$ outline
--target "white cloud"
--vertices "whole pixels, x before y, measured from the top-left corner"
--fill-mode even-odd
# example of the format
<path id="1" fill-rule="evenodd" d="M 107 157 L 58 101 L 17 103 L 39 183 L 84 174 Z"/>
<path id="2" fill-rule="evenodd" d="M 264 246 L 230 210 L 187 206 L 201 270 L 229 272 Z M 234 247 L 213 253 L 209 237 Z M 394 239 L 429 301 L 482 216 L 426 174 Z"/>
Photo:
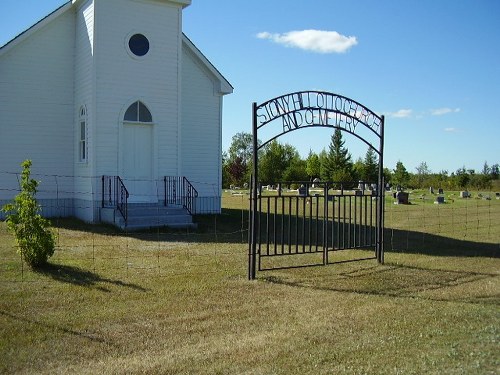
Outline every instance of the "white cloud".
<path id="1" fill-rule="evenodd" d="M 443 130 L 446 132 L 458 132 L 459 130 L 459 129 L 452 127 L 448 127 Z"/>
<path id="2" fill-rule="evenodd" d="M 313 30 L 292 31 L 281 34 L 277 33 L 272 34 L 268 32 L 262 32 L 257 34 L 257 38 L 270 40 L 276 43 L 291 47 L 297 48 L 318 53 L 343 53 L 345 52 L 358 43 L 356 37 L 350 35 L 349 37 L 342 35 L 335 31 L 329 31 L 317 30 L 311 29 Z"/>
<path id="3" fill-rule="evenodd" d="M 411 116 L 413 111 L 410 109 L 400 109 L 399 111 L 393 112 L 388 113 L 388 116 L 396 118 L 406 118 Z"/>
<path id="4" fill-rule="evenodd" d="M 456 113 L 460 111 L 460 108 L 456 108 L 454 109 L 446 107 L 442 107 L 444 108 L 440 108 L 431 110 L 431 114 L 435 116 L 439 116 L 451 113 Z"/>

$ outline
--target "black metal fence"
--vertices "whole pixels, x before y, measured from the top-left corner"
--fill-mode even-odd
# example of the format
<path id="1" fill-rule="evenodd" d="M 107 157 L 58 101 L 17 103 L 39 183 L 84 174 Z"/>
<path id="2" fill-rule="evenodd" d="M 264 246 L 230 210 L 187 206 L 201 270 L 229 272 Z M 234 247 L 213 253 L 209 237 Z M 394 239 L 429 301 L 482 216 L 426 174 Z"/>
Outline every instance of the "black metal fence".
<path id="1" fill-rule="evenodd" d="M 295 255 L 318 254 L 322 257 L 311 258 L 311 263 L 329 264 L 329 254 L 334 251 L 359 248 L 376 250 L 379 230 L 382 223 L 377 202 L 379 198 L 373 184 L 359 183 L 358 189 L 343 189 L 354 184 L 326 182 L 314 185 L 308 182 L 290 183 L 300 187 L 296 189 L 284 189 L 282 183 L 266 188 L 260 187 L 257 197 L 257 209 L 255 221 L 256 229 L 256 236 L 255 240 L 259 271 L 269 269 L 261 260 L 268 258 Z M 293 261 L 289 263 L 281 262 L 279 267 L 292 266 L 297 263 Z"/>

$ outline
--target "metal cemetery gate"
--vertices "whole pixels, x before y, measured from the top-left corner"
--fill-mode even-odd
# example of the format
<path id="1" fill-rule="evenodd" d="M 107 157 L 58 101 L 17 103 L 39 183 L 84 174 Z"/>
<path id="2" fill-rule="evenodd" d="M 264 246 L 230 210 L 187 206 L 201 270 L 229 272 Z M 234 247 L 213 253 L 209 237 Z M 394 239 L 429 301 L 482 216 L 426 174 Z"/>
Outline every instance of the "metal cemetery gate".
<path id="1" fill-rule="evenodd" d="M 383 141 L 384 116 L 379 116 L 361 104 L 351 99 L 331 93 L 315 91 L 304 91 L 287 94 L 258 105 L 253 103 L 253 171 L 250 194 L 249 249 L 248 278 L 255 279 L 257 270 L 324 264 L 328 264 L 330 251 L 359 248 L 372 250 L 379 263 L 384 262 L 383 239 L 384 185 L 383 176 Z M 363 141 L 378 154 L 379 168 L 378 180 L 374 182 L 318 182 L 294 182 L 278 183 L 265 189 L 258 179 L 258 151 L 271 141 L 286 133 L 307 127 L 328 127 L 348 132 Z M 277 129 L 272 129 L 268 140 L 258 145 L 258 132 L 265 126 L 270 127 L 277 123 Z M 297 262 L 289 257 L 301 255 L 303 260 Z M 266 264 L 267 260 L 277 260 L 273 266 Z"/>

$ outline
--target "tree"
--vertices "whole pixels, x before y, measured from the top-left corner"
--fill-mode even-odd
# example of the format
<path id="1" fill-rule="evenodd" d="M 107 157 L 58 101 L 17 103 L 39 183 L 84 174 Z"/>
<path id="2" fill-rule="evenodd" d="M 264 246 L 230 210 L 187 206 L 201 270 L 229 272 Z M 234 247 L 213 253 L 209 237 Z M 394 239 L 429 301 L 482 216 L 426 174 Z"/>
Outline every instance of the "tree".
<path id="1" fill-rule="evenodd" d="M 483 167 L 482 173 L 483 175 L 487 175 L 490 174 L 491 170 L 491 169 L 488 165 L 487 161 L 485 161 Z"/>
<path id="2" fill-rule="evenodd" d="M 259 159 L 259 180 L 265 183 L 273 183 L 284 180 L 284 173 L 294 159 L 300 159 L 298 152 L 294 147 L 288 144 L 282 145 L 275 140 L 265 146 L 263 153 Z"/>
<path id="3" fill-rule="evenodd" d="M 229 178 L 230 183 L 239 186 L 243 186 L 245 179 L 247 170 L 247 166 L 245 165 L 243 161 L 240 157 L 237 157 L 233 160 L 228 162 L 227 167 Z"/>
<path id="4" fill-rule="evenodd" d="M 470 180 L 470 178 L 469 174 L 465 168 L 465 166 L 463 166 L 463 167 L 457 170 L 455 174 L 456 184 L 459 188 L 466 188 Z"/>
<path id="5" fill-rule="evenodd" d="M 40 215 L 41 208 L 38 204 L 35 198 L 37 191 L 38 181 L 30 178 L 32 161 L 27 159 L 20 165 L 23 167 L 20 184 L 21 190 L 19 194 L 14 198 L 14 202 L 6 205 L 1 209 L 8 214 L 6 220 L 8 230 L 13 233 L 21 255 L 23 260 L 32 268 L 40 267 L 46 264 L 49 257 L 53 255 L 55 248 L 55 237 L 50 228 L 50 222 Z"/>
<path id="6" fill-rule="evenodd" d="M 364 181 L 371 182 L 378 182 L 378 159 L 376 154 L 374 150 L 370 147 L 367 151 L 363 164 L 363 172 L 360 178 Z"/>
<path id="7" fill-rule="evenodd" d="M 307 175 L 311 180 L 315 178 L 319 178 L 321 175 L 321 165 L 319 156 L 315 153 L 313 153 L 311 149 L 306 160 L 306 171 Z"/>
<path id="8" fill-rule="evenodd" d="M 490 174 L 493 180 L 497 180 L 499 178 L 500 172 L 500 167 L 498 163 L 497 164 L 493 164 L 490 169 Z"/>
<path id="9" fill-rule="evenodd" d="M 239 132 L 232 137 L 231 144 L 228 151 L 229 153 L 229 160 L 234 160 L 239 157 L 245 165 L 249 165 L 252 161 L 253 149 L 253 135 L 249 133 Z M 260 142 L 257 143 L 260 144 Z"/>
<path id="10" fill-rule="evenodd" d="M 396 162 L 396 168 L 395 168 L 391 179 L 392 183 L 402 188 L 408 187 L 407 186 L 410 178 L 410 174 L 409 174 L 401 161 Z"/>
<path id="11" fill-rule="evenodd" d="M 349 182 L 353 180 L 353 174 L 351 156 L 348 151 L 344 146 L 344 141 L 342 138 L 342 133 L 340 129 L 335 129 L 335 131 L 331 138 L 331 142 L 329 146 L 329 151 L 323 161 L 322 170 L 322 180 L 330 180 L 340 182 Z"/>
<path id="12" fill-rule="evenodd" d="M 241 185 L 248 181 L 251 173 L 253 142 L 253 136 L 249 133 L 241 132 L 236 134 L 232 137 L 232 141 L 225 159 L 225 163 L 224 164 L 228 179 L 227 180 L 227 184 Z"/>
<path id="13" fill-rule="evenodd" d="M 416 183 L 417 187 L 421 188 L 424 187 L 426 180 L 428 176 L 431 172 L 427 165 L 427 163 L 423 161 L 416 168 L 417 174 L 416 179 Z"/>

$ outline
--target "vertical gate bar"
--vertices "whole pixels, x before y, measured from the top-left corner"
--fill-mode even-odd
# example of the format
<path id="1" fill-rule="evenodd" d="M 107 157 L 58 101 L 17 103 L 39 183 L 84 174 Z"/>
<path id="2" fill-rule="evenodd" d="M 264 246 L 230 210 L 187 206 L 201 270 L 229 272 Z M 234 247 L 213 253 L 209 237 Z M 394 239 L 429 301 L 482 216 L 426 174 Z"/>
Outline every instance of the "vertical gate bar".
<path id="1" fill-rule="evenodd" d="M 369 196 L 365 195 L 365 213 L 364 211 L 365 217 L 365 227 L 363 233 L 363 246 L 369 245 L 368 244 L 368 240 L 367 242 L 366 236 L 368 228 L 368 197 Z"/>
<path id="2" fill-rule="evenodd" d="M 328 226 L 327 228 L 328 222 L 328 196 L 329 184 L 325 183 L 324 187 L 323 200 L 323 217 L 322 226 L 323 248 L 323 259 L 324 265 L 328 264 Z"/>
<path id="3" fill-rule="evenodd" d="M 345 195 L 342 195 L 342 199 L 344 204 L 344 215 L 342 219 L 342 249 L 345 249 L 345 235 L 346 229 L 345 225 L 346 215 L 346 201 L 347 199 Z"/>
<path id="4" fill-rule="evenodd" d="M 258 242 L 257 243 L 258 247 L 257 251 L 259 255 L 259 259 L 262 254 L 262 233 L 262 197 L 261 192 L 259 192 L 258 197 L 258 204 L 257 219 L 258 223 L 257 238 Z M 260 189 L 260 185 L 258 188 Z"/>
<path id="5" fill-rule="evenodd" d="M 312 252 L 312 227 L 313 223 L 312 218 L 313 218 L 312 211 L 312 198 L 311 196 L 310 198 L 308 194 L 309 203 L 309 216 L 308 220 L 309 222 L 309 231 L 308 235 L 309 247 L 309 252 Z M 309 191 L 309 185 L 307 188 L 307 191 Z"/>
<path id="6" fill-rule="evenodd" d="M 253 175 L 250 178 L 250 188 L 249 211 L 248 234 L 248 242 L 249 246 L 248 253 L 248 279 L 252 281 L 252 260 L 253 262 L 252 251 L 253 245 L 255 238 L 253 238 L 253 233 L 254 233 L 253 229 L 254 223 L 253 216 L 256 212 L 253 212 L 253 194 L 252 190 L 253 186 Z"/>
<path id="7" fill-rule="evenodd" d="M 291 235 L 292 217 L 291 212 L 292 214 L 292 197 L 288 197 L 288 241 L 288 253 L 291 254 L 292 242 Z"/>
<path id="8" fill-rule="evenodd" d="M 370 201 L 370 213 L 369 224 L 370 222 L 369 229 L 369 239 L 370 247 L 373 246 L 374 246 L 373 235 L 373 196 L 372 194 L 372 198 Z"/>
<path id="9" fill-rule="evenodd" d="M 305 253 L 306 251 L 305 241 L 306 233 L 305 235 L 306 219 L 306 197 L 303 197 L 302 200 L 302 253 Z"/>
<path id="10" fill-rule="evenodd" d="M 336 235 L 337 239 L 337 249 L 340 249 L 341 247 L 341 238 L 340 240 L 341 234 L 340 226 L 341 220 L 341 196 L 338 197 L 337 210 L 337 221 L 336 223 L 337 231 Z"/>
<path id="11" fill-rule="evenodd" d="M 273 223 L 273 231 L 274 251 L 274 255 L 276 255 L 278 253 L 277 248 L 277 238 L 276 225 L 277 205 L 278 197 L 273 197 L 274 203 Z"/>
<path id="12" fill-rule="evenodd" d="M 295 254 L 298 254 L 298 248 L 299 242 L 298 238 L 299 226 L 298 220 L 299 216 L 299 197 L 295 197 Z"/>
<path id="13" fill-rule="evenodd" d="M 352 237 L 354 229 L 352 223 L 352 195 L 349 195 L 349 236 L 347 242 L 347 247 L 349 248 L 353 247 L 352 244 Z"/>
<path id="14" fill-rule="evenodd" d="M 281 254 L 284 254 L 284 226 L 285 208 L 285 200 L 284 196 L 281 196 L 281 230 L 280 228 L 281 234 Z"/>
<path id="15" fill-rule="evenodd" d="M 339 232 L 338 227 L 336 228 L 338 225 L 340 215 L 337 215 L 337 221 L 335 220 L 336 210 L 335 212 L 335 208 L 337 205 L 337 210 L 338 212 L 338 207 L 340 207 L 340 200 L 338 200 L 336 196 L 332 196 L 332 209 L 331 232 L 331 244 L 332 250 L 335 250 L 339 248 L 339 243 L 335 243 L 339 241 Z"/>
<path id="16" fill-rule="evenodd" d="M 316 224 L 315 229 L 315 238 L 314 242 L 316 242 L 316 248 L 315 250 L 317 253 L 318 249 L 319 235 L 318 231 L 319 225 L 318 227 L 319 221 L 319 196 L 317 193 L 316 196 L 314 198 L 316 206 L 316 210 L 315 221 Z"/>
<path id="17" fill-rule="evenodd" d="M 359 215 L 358 232 L 358 246 L 362 247 L 362 235 L 363 211 L 363 196 L 361 196 L 360 199 Z"/>
<path id="18" fill-rule="evenodd" d="M 357 229 L 357 209 L 358 203 L 357 205 L 358 198 L 355 194 L 354 199 L 354 214 L 353 233 L 353 246 L 351 247 L 356 247 L 357 245 L 357 241 L 356 241 L 358 233 Z"/>
<path id="19" fill-rule="evenodd" d="M 269 255 L 270 245 L 269 247 L 270 241 L 270 216 L 270 198 L 268 195 L 266 198 L 266 254 Z"/>

